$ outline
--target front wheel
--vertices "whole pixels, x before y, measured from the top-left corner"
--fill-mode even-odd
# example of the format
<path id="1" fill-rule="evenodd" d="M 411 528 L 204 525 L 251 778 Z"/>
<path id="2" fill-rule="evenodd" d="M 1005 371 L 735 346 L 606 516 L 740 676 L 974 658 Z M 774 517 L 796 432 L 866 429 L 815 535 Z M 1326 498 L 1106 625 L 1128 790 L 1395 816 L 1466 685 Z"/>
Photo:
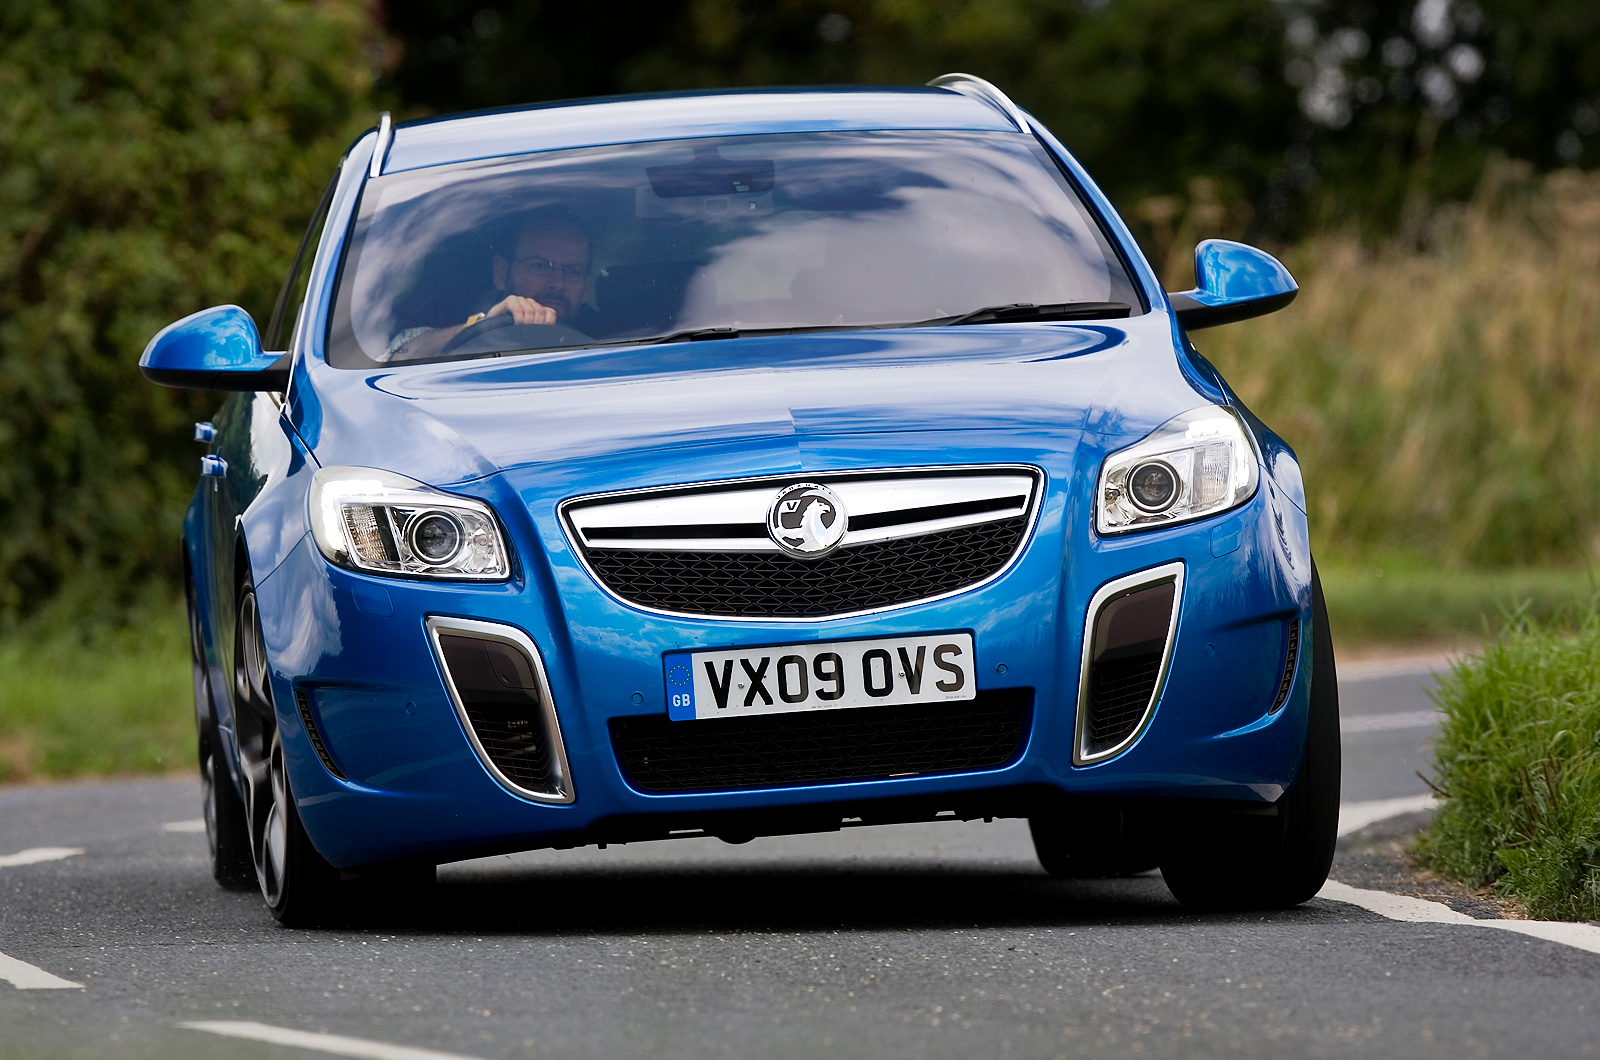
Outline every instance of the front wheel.
<path id="1" fill-rule="evenodd" d="M 255 879 L 272 916 L 287 926 L 311 926 L 324 921 L 335 912 L 340 894 L 340 875 L 313 847 L 300 822 L 285 766 L 284 749 L 273 704 L 270 678 L 257 601 L 248 578 L 240 587 L 234 653 L 235 718 L 240 730 L 241 769 L 245 775 L 247 825 Z"/>
<path id="2" fill-rule="evenodd" d="M 1336 841 L 1342 768 L 1335 659 L 1320 580 L 1313 565 L 1312 666 L 1307 740 L 1300 770 L 1272 817 L 1206 815 L 1172 836 L 1161 861 L 1161 872 L 1170 890 L 1183 905 L 1198 909 L 1227 910 L 1286 908 L 1307 901 L 1321 889 L 1331 867 Z"/>

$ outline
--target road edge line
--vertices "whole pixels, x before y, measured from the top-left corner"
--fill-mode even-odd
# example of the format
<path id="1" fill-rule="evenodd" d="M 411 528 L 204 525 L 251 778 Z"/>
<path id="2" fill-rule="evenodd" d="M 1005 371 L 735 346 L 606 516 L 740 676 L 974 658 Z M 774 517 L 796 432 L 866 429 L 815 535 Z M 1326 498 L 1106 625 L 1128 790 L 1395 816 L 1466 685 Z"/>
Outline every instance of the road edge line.
<path id="1" fill-rule="evenodd" d="M 1600 928 L 1586 923 L 1497 919 L 1478 919 L 1457 911 L 1439 902 L 1381 891 L 1358 888 L 1330 879 L 1318 893 L 1317 897 L 1356 906 L 1395 921 L 1413 923 L 1439 923 L 1474 926 L 1513 932 L 1594 953 L 1600 954 Z"/>

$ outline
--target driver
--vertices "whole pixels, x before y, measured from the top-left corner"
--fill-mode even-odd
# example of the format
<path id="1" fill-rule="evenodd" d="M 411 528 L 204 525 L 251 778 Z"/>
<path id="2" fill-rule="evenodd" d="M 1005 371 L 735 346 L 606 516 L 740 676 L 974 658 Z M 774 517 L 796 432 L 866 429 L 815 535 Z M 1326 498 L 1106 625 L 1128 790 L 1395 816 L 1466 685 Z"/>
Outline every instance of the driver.
<path id="1" fill-rule="evenodd" d="M 594 311 L 585 304 L 589 287 L 590 236 L 584 223 L 563 208 L 544 210 L 523 219 L 517 226 L 511 257 L 495 252 L 491 264 L 494 288 L 505 295 L 487 309 L 472 315 L 462 324 L 440 328 L 407 328 L 395 336 L 387 351 L 389 360 L 416 360 L 434 356 L 460 332 L 487 319 L 509 313 L 516 325 L 562 324 L 582 332 L 592 328 Z"/>

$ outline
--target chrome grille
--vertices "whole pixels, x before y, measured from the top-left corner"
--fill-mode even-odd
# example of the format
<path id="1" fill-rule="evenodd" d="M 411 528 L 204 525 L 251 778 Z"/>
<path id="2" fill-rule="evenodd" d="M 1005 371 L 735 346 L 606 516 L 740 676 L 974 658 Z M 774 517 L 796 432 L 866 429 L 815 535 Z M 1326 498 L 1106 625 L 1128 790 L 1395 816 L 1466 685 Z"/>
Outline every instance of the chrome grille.
<path id="1" fill-rule="evenodd" d="M 930 471 L 811 475 L 577 499 L 563 506 L 564 518 L 590 572 L 612 593 L 633 605 L 667 613 L 726 618 L 825 618 L 903 605 L 968 589 L 997 576 L 1013 561 L 1026 537 L 1036 510 L 1039 472 L 1027 467 L 1004 467 Z M 779 491 L 797 482 L 820 482 L 838 495 L 849 519 L 839 547 L 816 558 L 792 556 L 766 534 L 766 511 Z"/>

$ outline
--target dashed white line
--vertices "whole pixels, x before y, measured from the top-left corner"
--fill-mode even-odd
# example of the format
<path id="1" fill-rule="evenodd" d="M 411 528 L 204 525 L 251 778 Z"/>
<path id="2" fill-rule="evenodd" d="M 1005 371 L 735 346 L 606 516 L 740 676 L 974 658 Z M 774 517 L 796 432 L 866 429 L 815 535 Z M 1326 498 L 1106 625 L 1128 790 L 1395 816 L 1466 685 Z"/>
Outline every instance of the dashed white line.
<path id="1" fill-rule="evenodd" d="M 1336 668 L 1339 684 L 1406 676 L 1424 676 L 1448 673 L 1454 663 L 1465 656 L 1452 653 L 1429 653 L 1423 654 L 1339 663 Z"/>
<path id="2" fill-rule="evenodd" d="M 476 1060 L 462 1055 L 317 1032 L 309 1032 L 245 1021 L 200 1021 L 180 1023 L 181 1027 L 215 1034 L 374 1060 Z"/>
<path id="3" fill-rule="evenodd" d="M 1345 716 L 1339 720 L 1342 734 L 1415 728 L 1435 727 L 1443 717 L 1442 712 L 1431 710 L 1382 714 Z"/>
<path id="4" fill-rule="evenodd" d="M 1600 928 L 1582 923 L 1496 919 L 1480 920 L 1454 910 L 1438 902 L 1380 891 L 1360 889 L 1330 879 L 1319 892 L 1318 897 L 1361 907 L 1390 919 L 1403 922 L 1442 923 L 1484 927 L 1514 932 L 1600 954 Z"/>
<path id="5" fill-rule="evenodd" d="M 0 980 L 8 981 L 18 990 L 43 989 L 83 989 L 83 984 L 63 979 L 30 964 L 4 954 L 0 952 Z"/>
<path id="6" fill-rule="evenodd" d="M 169 822 L 162 825 L 162 831 L 169 833 L 205 833 L 205 821 L 201 819 L 190 820 Z"/>
<path id="7" fill-rule="evenodd" d="M 83 848 L 44 847 L 27 849 L 14 854 L 0 856 L 0 868 L 15 867 L 63 859 L 85 853 Z"/>

